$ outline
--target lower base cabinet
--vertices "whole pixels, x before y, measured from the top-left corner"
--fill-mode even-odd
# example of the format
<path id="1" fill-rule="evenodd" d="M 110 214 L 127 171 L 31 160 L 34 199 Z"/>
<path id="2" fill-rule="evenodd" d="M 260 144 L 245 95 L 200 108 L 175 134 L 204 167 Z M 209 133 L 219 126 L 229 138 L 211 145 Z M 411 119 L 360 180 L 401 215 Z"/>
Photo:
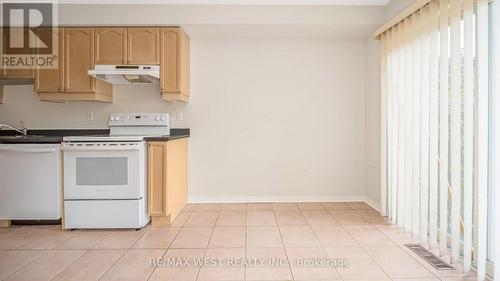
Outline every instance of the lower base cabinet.
<path id="1" fill-rule="evenodd" d="M 148 210 L 151 217 L 152 225 L 154 227 L 168 226 L 172 223 L 185 206 L 187 201 L 188 171 L 188 138 L 164 141 L 156 141 L 148 142 Z"/>

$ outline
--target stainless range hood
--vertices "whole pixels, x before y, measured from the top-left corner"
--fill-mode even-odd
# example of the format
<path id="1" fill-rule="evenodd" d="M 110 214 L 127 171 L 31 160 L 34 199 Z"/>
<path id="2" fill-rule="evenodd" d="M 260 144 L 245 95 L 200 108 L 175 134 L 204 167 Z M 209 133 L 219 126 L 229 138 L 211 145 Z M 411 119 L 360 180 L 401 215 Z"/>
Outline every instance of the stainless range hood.
<path id="1" fill-rule="evenodd" d="M 159 82 L 160 74 L 160 67 L 157 65 L 95 65 L 94 69 L 88 71 L 88 74 L 98 79 L 106 82 L 112 84 L 151 84 Z"/>

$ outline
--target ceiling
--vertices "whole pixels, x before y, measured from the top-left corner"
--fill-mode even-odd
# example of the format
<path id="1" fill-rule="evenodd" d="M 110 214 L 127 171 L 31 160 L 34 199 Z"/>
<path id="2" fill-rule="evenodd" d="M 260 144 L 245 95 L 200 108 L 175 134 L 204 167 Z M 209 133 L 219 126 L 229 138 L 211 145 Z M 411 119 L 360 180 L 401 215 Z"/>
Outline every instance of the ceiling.
<path id="1" fill-rule="evenodd" d="M 63 4 L 142 4 L 155 4 L 178 5 L 288 5 L 321 6 L 385 6 L 392 0 L 59 0 L 58 3 Z"/>

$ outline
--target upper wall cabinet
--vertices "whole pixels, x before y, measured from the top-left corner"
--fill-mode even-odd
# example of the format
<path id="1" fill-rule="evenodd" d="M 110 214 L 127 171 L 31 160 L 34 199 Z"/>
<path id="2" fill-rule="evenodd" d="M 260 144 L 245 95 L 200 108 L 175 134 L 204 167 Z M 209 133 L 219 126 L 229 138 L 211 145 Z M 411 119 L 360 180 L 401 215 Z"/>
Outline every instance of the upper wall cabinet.
<path id="1" fill-rule="evenodd" d="M 37 69 L 35 77 L 35 91 L 41 93 L 51 93 L 63 92 L 64 87 L 63 84 L 63 72 L 61 71 L 63 67 L 63 55 L 64 51 L 63 44 L 63 29 L 55 29 L 41 28 L 41 32 L 45 33 L 52 32 L 57 36 L 58 40 L 58 64 L 57 68 L 53 69 Z"/>
<path id="2" fill-rule="evenodd" d="M 129 28 L 95 28 L 95 64 L 107 65 L 140 64 L 159 64 L 160 59 L 160 41 L 159 28 L 152 28 L 133 27 Z"/>
<path id="3" fill-rule="evenodd" d="M 89 75 L 88 71 L 94 68 L 96 64 L 103 65 L 160 65 L 160 90 L 163 100 L 170 102 L 175 101 L 187 102 L 189 98 L 190 68 L 190 39 L 184 30 L 179 27 L 63 27 L 51 29 L 47 28 L 39 32 L 56 32 L 59 38 L 58 51 L 58 69 L 0 69 L 0 85 L 9 83 L 18 78 L 24 78 L 29 83 L 35 82 L 35 89 L 41 100 L 55 101 L 78 100 L 111 102 L 113 88 L 111 84 L 96 79 Z"/>
<path id="4" fill-rule="evenodd" d="M 1 70 L 0 78 L 7 79 L 15 78 L 30 79 L 34 78 L 34 70 L 32 69 L 5 69 L 5 68 Z"/>
<path id="5" fill-rule="evenodd" d="M 34 78 L 34 70 L 32 69 L 11 69 L 3 68 L 4 67 L 0 68 L 0 79 L 30 79 Z M 7 32 L 3 31 L 2 32 L 3 39 L 2 37 L 3 42 L 7 42 Z M 3 47 L 2 54 L 6 54 L 6 44 L 2 44 Z"/>
<path id="6" fill-rule="evenodd" d="M 160 64 L 160 43 L 159 28 L 128 28 L 127 39 L 127 64 Z"/>
<path id="7" fill-rule="evenodd" d="M 88 70 L 94 68 L 94 28 L 64 28 L 58 33 L 62 39 L 59 46 L 60 55 L 59 69 L 55 70 L 51 69 L 41 69 L 37 71 L 37 75 L 35 88 L 42 100 L 53 101 L 80 100 L 99 101 L 112 102 L 112 85 L 97 80 L 88 74 Z"/>
<path id="8" fill-rule="evenodd" d="M 95 28 L 95 64 L 100 64 L 117 65 L 126 64 L 127 58 L 127 28 Z"/>
<path id="9" fill-rule="evenodd" d="M 88 74 L 88 70 L 94 68 L 94 28 L 66 28 L 64 31 L 64 65 L 63 69 L 64 73 L 64 92 L 92 92 L 95 87 L 95 80 Z"/>
<path id="10" fill-rule="evenodd" d="M 190 42 L 189 38 L 183 29 L 176 27 L 170 28 L 161 28 L 161 47 L 160 78 L 160 86 L 163 99 L 167 101 L 182 101 L 187 102 L 189 98 L 190 64 Z"/>

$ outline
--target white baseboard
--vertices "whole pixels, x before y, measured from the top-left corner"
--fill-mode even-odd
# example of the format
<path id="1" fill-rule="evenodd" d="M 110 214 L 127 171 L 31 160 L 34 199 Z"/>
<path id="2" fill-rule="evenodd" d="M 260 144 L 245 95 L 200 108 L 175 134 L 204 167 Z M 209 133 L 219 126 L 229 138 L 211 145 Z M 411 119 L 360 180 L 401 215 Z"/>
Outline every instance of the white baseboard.
<path id="1" fill-rule="evenodd" d="M 315 197 L 299 196 L 255 196 L 235 197 L 213 196 L 207 196 L 195 197 L 197 196 L 188 198 L 188 203 L 258 203 L 275 202 L 279 203 L 294 202 L 364 202 L 372 207 L 378 211 L 380 211 L 380 203 L 368 197 L 364 196 L 319 196 Z"/>
<path id="2" fill-rule="evenodd" d="M 208 196 L 193 196 L 188 198 L 188 203 L 243 203 L 276 202 L 284 203 L 287 202 L 365 202 L 373 207 L 373 205 L 367 202 L 365 196 L 297 196 L 244 196 L 240 197 Z"/>

